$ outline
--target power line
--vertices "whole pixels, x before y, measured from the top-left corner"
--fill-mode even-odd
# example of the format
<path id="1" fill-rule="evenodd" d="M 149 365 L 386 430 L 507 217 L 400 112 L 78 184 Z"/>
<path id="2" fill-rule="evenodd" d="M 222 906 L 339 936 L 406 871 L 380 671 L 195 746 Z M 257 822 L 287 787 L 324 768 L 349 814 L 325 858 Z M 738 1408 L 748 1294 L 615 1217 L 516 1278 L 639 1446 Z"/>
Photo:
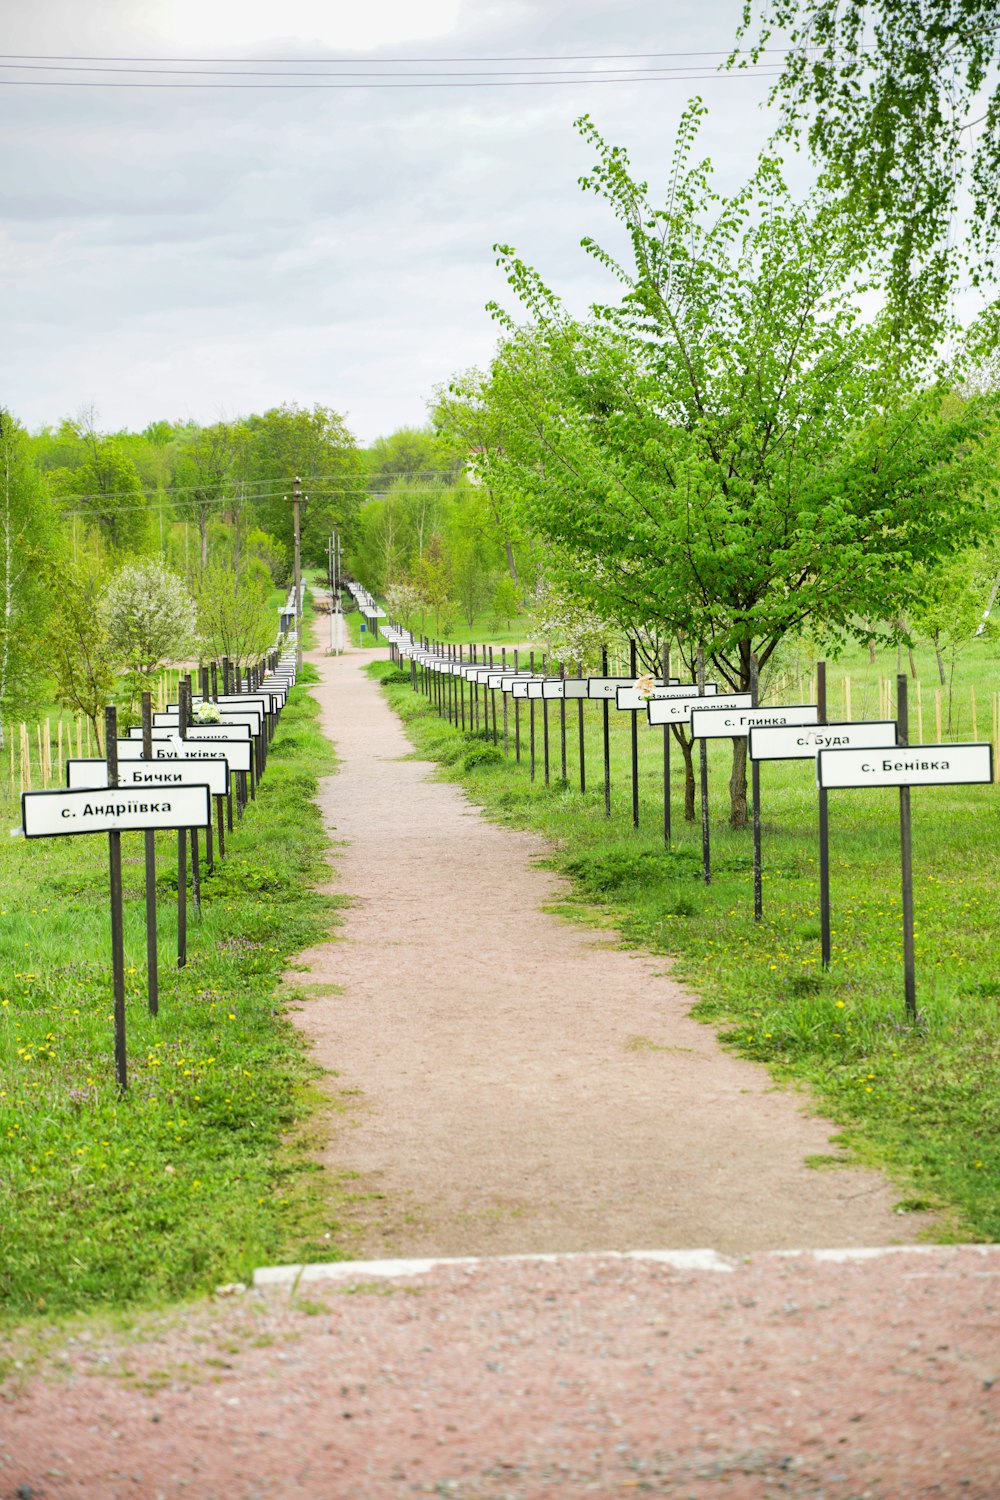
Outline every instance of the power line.
<path id="1" fill-rule="evenodd" d="M 206 490 L 206 485 L 189 485 L 175 487 L 132 490 L 120 492 L 96 492 L 81 494 L 74 492 L 62 496 L 54 495 L 54 499 L 90 500 L 99 501 L 123 494 L 169 500 L 171 496 Z M 462 470 L 453 468 L 437 469 L 419 469 L 413 477 L 394 470 L 377 470 L 361 477 L 368 483 L 389 482 L 398 478 L 405 478 L 413 482 L 431 478 L 444 481 L 454 478 Z M 219 498 L 235 502 L 249 499 L 278 498 L 279 492 L 291 489 L 292 479 L 259 480 L 253 495 L 231 494 Z M 318 486 L 310 486 L 311 493 L 316 494 L 323 492 Z M 179 504 L 199 504 L 198 500 L 175 502 Z M 368 493 L 364 491 L 344 491 L 344 493 Z"/>
<path id="2" fill-rule="evenodd" d="M 565 54 L 371 58 L 338 57 L 327 59 L 266 57 L 262 58 L 178 57 L 152 55 L 26 54 L 0 54 L 0 61 L 51 62 L 222 64 L 237 66 L 244 64 L 277 64 L 301 66 L 315 65 L 325 61 L 332 64 L 357 66 L 364 65 L 403 66 L 411 64 L 442 64 L 607 61 L 634 61 L 642 59 L 687 58 L 728 58 L 732 56 L 787 55 L 794 50 L 817 51 L 817 46 L 802 49 L 780 48 L 749 49 L 585 54 Z"/>
<path id="3" fill-rule="evenodd" d="M 240 65 L 239 71 L 184 67 L 141 67 L 76 63 L 33 63 L 7 62 L 0 60 L 0 68 L 8 70 L 63 73 L 70 72 L 141 74 L 169 77 L 180 77 L 185 74 L 240 79 L 244 78 L 273 77 L 296 80 L 305 79 L 373 78 L 379 80 L 418 80 L 423 77 L 464 78 L 499 78 L 514 77 L 543 78 L 548 76 L 593 78 L 610 74 L 631 76 L 646 73 L 683 75 L 705 69 L 705 64 L 663 67 L 649 63 L 636 68 L 619 67 L 582 69 L 550 68 L 526 70 L 505 68 L 477 71 L 473 73 L 435 70 L 434 74 L 399 73 L 383 71 L 371 73 L 316 71 L 296 72 L 249 69 Z"/>
<path id="4" fill-rule="evenodd" d="M 571 78 L 523 79 L 499 79 L 451 82 L 279 83 L 175 82 L 155 83 L 135 81 L 0 78 L 0 87 L 83 88 L 87 89 L 202 90 L 216 89 L 234 91 L 369 91 L 431 89 L 480 89 L 546 87 L 648 83 L 719 81 L 780 77 L 780 70 L 741 70 L 736 72 L 636 74 L 632 76 L 613 78 L 588 76 Z"/>

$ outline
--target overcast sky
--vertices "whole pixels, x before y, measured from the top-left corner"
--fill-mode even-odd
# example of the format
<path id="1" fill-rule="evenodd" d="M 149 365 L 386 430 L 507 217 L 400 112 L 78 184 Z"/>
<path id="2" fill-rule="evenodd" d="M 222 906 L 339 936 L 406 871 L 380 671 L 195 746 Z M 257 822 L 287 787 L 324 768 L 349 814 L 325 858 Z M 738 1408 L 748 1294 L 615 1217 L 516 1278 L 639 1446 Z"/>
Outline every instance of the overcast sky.
<path id="1" fill-rule="evenodd" d="M 484 305 L 506 291 L 491 250 L 494 241 L 512 242 L 574 306 L 609 293 L 608 283 L 578 247 L 583 233 L 611 239 L 606 209 L 576 185 L 592 158 L 571 123 L 588 111 L 608 139 L 625 146 L 653 187 L 665 185 L 677 120 L 689 95 L 700 92 L 711 110 L 703 138 L 725 188 L 746 178 L 771 128 L 763 79 L 710 75 L 734 36 L 741 0 L 380 0 L 18 0 L 6 0 L 0 112 L 4 334 L 0 351 L 0 400 L 33 429 L 94 405 L 102 429 L 140 428 L 157 418 L 213 421 L 289 401 L 336 408 L 363 441 L 424 419 L 432 387 L 459 369 L 488 361 L 497 334 Z M 44 56 L 84 67 L 79 59 L 206 59 L 305 60 L 300 72 L 341 58 L 352 82 L 396 59 L 520 59 L 514 62 L 451 62 L 446 72 L 546 68 L 544 59 L 629 54 L 717 54 L 661 57 L 657 64 L 696 70 L 696 79 L 467 88 L 235 89 L 63 86 L 108 74 L 30 71 Z M 168 80 L 155 72 L 109 75 L 159 86 Z M 609 69 L 615 61 L 560 62 L 560 68 Z M 61 86 L 11 84 L 40 76 Z M 425 76 L 434 63 L 412 63 L 408 70 Z"/>

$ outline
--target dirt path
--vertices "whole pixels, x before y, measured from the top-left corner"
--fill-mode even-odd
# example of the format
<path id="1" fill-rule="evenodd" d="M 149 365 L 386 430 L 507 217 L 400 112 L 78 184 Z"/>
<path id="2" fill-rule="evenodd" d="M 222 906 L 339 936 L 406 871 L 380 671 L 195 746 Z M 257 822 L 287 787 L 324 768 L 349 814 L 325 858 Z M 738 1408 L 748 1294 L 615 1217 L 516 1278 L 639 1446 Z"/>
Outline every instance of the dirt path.
<path id="1" fill-rule="evenodd" d="M 546 847 L 538 837 L 489 824 L 456 787 L 433 780 L 433 767 L 413 759 L 403 729 L 362 667 L 370 655 L 353 651 L 340 658 L 312 657 L 324 681 L 314 690 L 342 764 L 323 786 L 321 804 L 332 836 L 347 843 L 337 854 L 337 887 L 356 896 L 340 938 L 302 956 L 313 984 L 343 988 L 308 1002 L 298 1018 L 315 1042 L 317 1057 L 359 1101 L 331 1139 L 325 1158 L 333 1170 L 353 1169 L 372 1198 L 349 1248 L 358 1256 L 485 1254 L 706 1246 L 725 1253 L 787 1247 L 890 1244 L 913 1238 L 920 1221 L 892 1212 L 898 1192 L 876 1173 L 856 1169 L 816 1171 L 803 1164 L 809 1155 L 830 1155 L 832 1128 L 793 1093 L 774 1089 L 765 1070 L 723 1052 L 710 1029 L 687 1018 L 691 996 L 663 974 L 664 962 L 614 948 L 612 935 L 575 927 L 543 909 L 564 892 L 557 879 L 533 863 Z"/>

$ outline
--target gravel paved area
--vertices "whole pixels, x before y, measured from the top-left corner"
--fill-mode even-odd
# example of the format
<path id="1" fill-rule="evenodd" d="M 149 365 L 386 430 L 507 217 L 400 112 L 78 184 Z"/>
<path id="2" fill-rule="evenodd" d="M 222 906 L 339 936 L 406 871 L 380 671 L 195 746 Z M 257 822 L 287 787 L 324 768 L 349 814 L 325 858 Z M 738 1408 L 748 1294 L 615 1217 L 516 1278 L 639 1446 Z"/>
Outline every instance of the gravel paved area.
<path id="1" fill-rule="evenodd" d="M 49 1343 L 47 1379 L 8 1380 L 0 1410 L 0 1496 L 61 1500 L 282 1500 L 397 1500 L 423 1494 L 470 1500 L 547 1500 L 558 1497 L 653 1495 L 682 1500 L 862 1500 L 995 1500 L 1000 1493 L 999 1352 L 1000 1249 L 936 1249 L 851 1263 L 763 1254 L 725 1270 L 689 1271 L 653 1262 L 587 1257 L 439 1266 L 424 1276 L 302 1289 L 297 1303 L 282 1289 L 247 1294 L 144 1323 L 130 1338 L 88 1330 L 85 1341 L 60 1335 Z"/>

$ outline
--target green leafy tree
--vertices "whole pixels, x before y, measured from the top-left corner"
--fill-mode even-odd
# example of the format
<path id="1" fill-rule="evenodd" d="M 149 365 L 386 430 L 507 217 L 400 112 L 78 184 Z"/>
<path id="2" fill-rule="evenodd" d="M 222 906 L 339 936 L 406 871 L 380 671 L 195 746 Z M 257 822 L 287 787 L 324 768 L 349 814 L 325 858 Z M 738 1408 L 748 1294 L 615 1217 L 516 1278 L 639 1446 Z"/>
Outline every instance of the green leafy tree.
<path id="1" fill-rule="evenodd" d="M 533 322 L 524 330 L 503 314 L 508 332 L 484 392 L 503 426 L 504 448 L 486 459 L 488 473 L 545 541 L 553 579 L 631 631 L 658 626 L 692 646 L 701 643 L 726 683 L 748 690 L 754 655 L 763 668 L 784 639 L 808 624 L 832 641 L 866 634 L 864 619 L 896 620 L 920 592 L 913 565 L 931 565 L 988 531 L 993 519 L 990 447 L 996 403 L 990 396 L 958 402 L 906 357 L 886 316 L 861 317 L 852 257 L 824 203 L 793 203 L 774 160 L 763 160 L 746 191 L 721 201 L 711 190 L 708 167 L 689 165 L 701 110 L 693 105 L 682 123 L 667 206 L 654 207 L 622 150 L 607 146 L 588 119 L 579 124 L 599 157 L 584 185 L 606 201 L 629 235 L 635 265 L 628 269 L 590 239 L 585 246 L 619 280 L 623 295 L 580 324 L 511 248 L 497 247 L 510 283 Z M 736 740 L 730 811 L 735 827 L 746 822 L 745 740 Z"/>
<path id="2" fill-rule="evenodd" d="M 293 477 L 300 476 L 305 499 L 301 509 L 301 542 L 303 562 L 324 566 L 330 531 L 350 529 L 364 491 L 364 465 L 354 439 L 340 415 L 319 405 L 307 410 L 289 404 L 245 419 L 238 428 L 239 451 L 236 466 L 246 506 L 256 523 L 276 539 L 291 557 L 293 544 L 293 509 L 290 498 Z"/>
<path id="3" fill-rule="evenodd" d="M 435 633 L 440 636 L 442 632 L 442 624 L 446 622 L 451 593 L 451 580 L 450 571 L 439 537 L 434 536 L 416 570 L 415 581 L 425 606 L 433 613 L 435 624 Z"/>
<path id="4" fill-rule="evenodd" d="M 57 541 L 55 515 L 43 481 L 31 459 L 27 434 L 8 412 L 0 408 L 0 748 L 4 743 L 4 723 L 25 716 L 41 697 L 44 677 L 40 646 L 50 602 L 44 567 L 55 551 Z"/>
<path id="5" fill-rule="evenodd" d="M 101 754 L 103 712 L 114 693 L 117 667 L 101 604 L 107 579 L 99 564 L 88 557 L 77 566 L 67 565 L 51 569 L 49 579 L 54 601 L 46 642 L 48 663 L 55 677 L 58 700 L 75 713 L 83 714 L 90 722 Z"/>
<path id="6" fill-rule="evenodd" d="M 386 437 L 379 437 L 364 454 L 369 488 L 375 493 L 383 493 L 393 484 L 400 481 L 409 486 L 415 484 L 439 486 L 456 482 L 465 465 L 465 455 L 442 433 L 428 428 L 402 428 Z"/>
<path id="7" fill-rule="evenodd" d="M 493 470 L 488 459 L 503 456 L 502 427 L 498 415 L 488 400 L 483 399 L 481 372 L 472 368 L 450 384 L 437 387 L 431 411 L 435 427 L 454 448 L 463 452 L 466 464 L 471 466 L 483 485 L 487 514 L 494 538 L 502 546 L 509 574 L 516 585 L 519 581 L 515 547 L 521 538 L 516 507 L 511 504 L 503 488 L 494 486 L 489 480 Z"/>
<path id="8" fill-rule="evenodd" d="M 947 560 L 927 577 L 924 596 L 913 609 L 913 626 L 917 633 L 926 636 L 934 647 L 941 685 L 948 688 L 947 728 L 950 735 L 952 728 L 954 677 L 958 657 L 972 647 L 978 636 L 995 637 L 996 628 L 990 615 L 984 616 L 997 570 L 997 558 L 994 548 L 973 548 L 957 554 Z"/>
<path id="9" fill-rule="evenodd" d="M 116 440 L 95 438 L 88 458 L 74 473 L 71 488 L 67 495 L 67 503 L 98 531 L 112 556 L 145 551 L 149 543 L 149 517 L 140 477 L 134 462 L 125 455 Z"/>
<path id="10" fill-rule="evenodd" d="M 245 558 L 237 569 L 224 562 L 210 562 L 196 581 L 196 597 L 203 656 L 216 661 L 226 656 L 242 668 L 259 658 L 273 645 L 277 634 L 277 617 L 270 605 L 272 586 L 267 566 L 257 559 Z"/>
<path id="11" fill-rule="evenodd" d="M 193 427 L 186 432 L 176 448 L 171 467 L 170 487 L 174 501 L 181 515 L 194 521 L 199 535 L 199 565 L 202 572 L 208 563 L 208 536 L 210 522 L 221 514 L 227 502 L 238 446 L 233 430 L 228 423 L 220 422 L 208 427 Z"/>
<path id="12" fill-rule="evenodd" d="M 888 247 L 891 255 L 890 289 L 894 303 L 910 316 L 941 312 L 962 240 L 953 232 L 956 200 L 963 185 L 971 191 L 970 236 L 975 279 L 995 272 L 1000 216 L 1000 31 L 995 0 L 853 0 L 745 0 L 739 39 L 753 38 L 755 60 L 777 39 L 786 47 L 772 95 L 783 107 L 783 133 L 792 138 L 803 132 L 825 180 L 853 227 L 860 257 L 873 245 Z M 746 66 L 747 55 L 734 54 L 730 66 Z"/>
<path id="13" fill-rule="evenodd" d="M 497 581 L 492 598 L 492 608 L 495 619 L 504 621 L 509 631 L 513 620 L 520 612 L 522 602 L 519 590 L 511 577 L 504 575 Z"/>

